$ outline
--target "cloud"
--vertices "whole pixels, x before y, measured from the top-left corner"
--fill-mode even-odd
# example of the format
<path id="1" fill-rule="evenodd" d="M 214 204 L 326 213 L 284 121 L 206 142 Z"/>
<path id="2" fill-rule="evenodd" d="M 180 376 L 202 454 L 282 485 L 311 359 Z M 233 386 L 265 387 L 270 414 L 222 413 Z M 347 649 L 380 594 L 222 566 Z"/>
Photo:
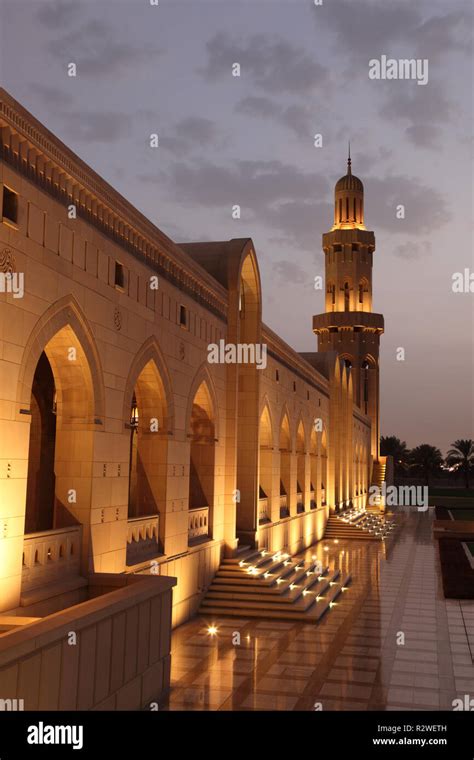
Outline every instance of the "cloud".
<path id="1" fill-rule="evenodd" d="M 366 190 L 365 195 L 365 212 L 367 226 L 371 229 L 371 221 L 375 224 L 377 229 L 381 228 L 396 233 L 409 233 L 415 235 L 425 234 L 441 227 L 449 221 L 451 216 L 447 208 L 445 199 L 438 191 L 422 184 L 419 180 L 403 176 L 388 176 L 384 179 L 374 178 L 366 178 L 364 182 Z M 405 219 L 397 219 L 396 214 L 397 206 L 401 204 L 405 206 Z"/>
<path id="2" fill-rule="evenodd" d="M 419 11 L 414 9 L 413 5 L 405 3 L 382 3 L 378 0 L 358 0 L 356 7 L 353 0 L 336 0 L 328 5 L 328 12 L 321 18 L 319 14 L 315 14 L 317 24 L 326 23 L 335 36 L 335 46 L 340 55 L 359 58 L 362 56 L 368 60 L 378 55 L 377 51 L 386 52 L 387 45 L 392 42 L 405 39 L 408 32 L 415 29 L 419 25 L 421 18 Z"/>
<path id="3" fill-rule="evenodd" d="M 53 0 L 55 1 L 45 3 L 37 12 L 37 21 L 48 28 L 58 29 L 62 27 L 66 27 L 77 14 L 79 10 L 79 4 L 73 0 Z"/>
<path id="4" fill-rule="evenodd" d="M 154 61 L 162 54 L 161 50 L 152 44 L 139 41 L 137 45 L 132 45 L 125 41 L 117 39 L 116 32 L 111 25 L 95 18 L 87 21 L 81 26 L 56 40 L 50 48 L 50 53 L 64 64 L 71 62 L 77 63 L 78 76 L 91 77 L 122 76 L 133 67 Z"/>
<path id="5" fill-rule="evenodd" d="M 188 117 L 178 122 L 161 137 L 160 142 L 161 146 L 176 156 L 180 157 L 191 152 L 196 148 L 212 145 L 216 146 L 219 141 L 216 126 L 214 122 L 204 117 Z"/>
<path id="6" fill-rule="evenodd" d="M 70 91 L 66 91 L 37 82 L 29 86 L 29 91 L 42 102 L 43 105 L 56 109 L 66 109 L 74 101 Z"/>
<path id="7" fill-rule="evenodd" d="M 272 242 L 282 245 L 289 246 L 295 251 L 302 250 L 313 253 L 316 257 L 321 255 L 321 233 L 330 229 L 333 219 L 332 204 L 328 193 L 323 200 L 313 199 L 305 201 L 283 201 L 263 210 L 260 217 L 272 234 Z"/>
<path id="8" fill-rule="evenodd" d="M 409 141 L 417 147 L 436 148 L 440 141 L 442 127 L 459 120 L 459 107 L 446 96 L 439 80 L 429 82 L 427 86 L 407 88 L 405 82 L 400 81 L 386 82 L 384 90 L 386 98 L 379 110 L 380 116 L 390 122 L 406 122 L 405 133 Z"/>
<path id="9" fill-rule="evenodd" d="M 430 241 L 426 240 L 421 242 L 412 241 L 408 241 L 397 245 L 393 250 L 394 255 L 405 260 L 410 260 L 422 258 L 423 256 L 430 255 L 432 250 Z"/>
<path id="10" fill-rule="evenodd" d="M 272 38 L 266 35 L 254 35 L 244 41 L 237 41 L 225 32 L 219 32 L 210 39 L 206 45 L 208 56 L 207 66 L 199 71 L 204 77 L 212 81 L 224 77 L 230 77 L 232 64 L 238 62 L 241 66 L 241 76 L 250 76 L 254 84 L 267 92 L 274 93 L 288 92 L 293 93 L 309 93 L 327 83 L 328 77 L 327 69 L 311 57 L 298 46 L 292 44 L 281 38 Z"/>
<path id="11" fill-rule="evenodd" d="M 280 278 L 286 282 L 297 284 L 307 283 L 312 279 L 303 268 L 298 264 L 294 262 L 285 260 L 278 260 L 272 267 L 273 269 Z"/>
<path id="12" fill-rule="evenodd" d="M 447 94 L 448 78 L 445 56 L 471 56 L 470 30 L 472 26 L 472 13 L 467 0 L 458 0 L 456 10 L 429 16 L 435 2 L 417 7 L 413 2 L 383 3 L 378 0 L 358 0 L 356 10 L 353 0 L 335 0 L 321 19 L 333 35 L 335 51 L 348 66 L 343 76 L 367 80 L 373 99 L 383 99 L 379 115 L 390 124 L 396 121 L 406 121 L 405 136 L 415 147 L 434 148 L 439 146 L 442 126 L 457 121 L 459 109 L 454 107 Z M 429 59 L 429 83 L 425 86 L 413 86 L 415 82 L 397 81 L 368 81 L 368 63 L 370 59 L 379 58 L 383 53 L 390 58 Z"/>
<path id="13" fill-rule="evenodd" d="M 248 116 L 272 120 L 293 131 L 298 137 L 310 139 L 314 131 L 314 119 L 311 111 L 308 107 L 298 104 L 292 104 L 283 106 L 268 98 L 261 96 L 249 96 L 240 100 L 236 105 L 234 110 L 238 113 Z"/>
<path id="14" fill-rule="evenodd" d="M 237 102 L 234 110 L 238 113 L 254 117 L 269 118 L 275 118 L 281 116 L 282 108 L 280 105 L 268 98 L 263 96 L 248 96 Z"/>
<path id="15" fill-rule="evenodd" d="M 295 166 L 273 160 L 269 161 L 237 161 L 229 166 L 220 166 L 202 161 L 195 164 L 175 162 L 166 174 L 142 173 L 138 178 L 140 182 L 165 184 L 176 200 L 193 206 L 214 209 L 228 208 L 229 216 L 232 205 L 241 205 L 241 217 L 250 235 L 257 224 L 274 243 L 319 254 L 321 232 L 330 229 L 333 216 L 333 189 L 324 174 L 304 171 Z M 365 177 L 366 223 L 370 230 L 374 224 L 376 229 L 418 237 L 444 225 L 450 218 L 445 199 L 439 192 L 410 177 L 393 175 L 383 179 L 376 177 Z M 397 219 L 396 213 L 398 204 L 405 205 L 405 220 Z"/>
<path id="16" fill-rule="evenodd" d="M 129 114 L 113 112 L 106 112 L 68 111 L 60 114 L 62 120 L 64 132 L 67 134 L 68 140 L 71 139 L 78 141 L 105 143 L 120 139 L 129 135 L 132 123 L 132 118 Z"/>
<path id="17" fill-rule="evenodd" d="M 229 166 L 220 166 L 203 162 L 193 165 L 182 162 L 175 163 L 169 170 L 167 185 L 174 193 L 177 199 L 203 206 L 225 206 L 237 204 L 256 213 L 268 204 L 298 198 L 306 201 L 328 191 L 327 180 L 319 174 L 304 172 L 295 167 L 276 160 L 264 161 L 244 161 L 240 160 Z M 156 174 L 143 173 L 138 177 L 141 182 L 156 183 Z"/>
<path id="18" fill-rule="evenodd" d="M 427 19 L 422 17 L 422 9 L 411 2 L 383 3 L 378 0 L 358 0 L 356 7 L 353 0 L 335 0 L 328 7 L 328 12 L 321 17 L 316 13 L 317 24 L 327 24 L 335 37 L 335 47 L 338 53 L 359 61 L 363 58 L 368 60 L 384 53 L 394 57 L 400 57 L 397 52 L 403 47 L 405 51 L 411 50 L 411 57 L 427 57 L 434 61 L 444 55 L 454 52 L 461 52 L 469 54 L 471 20 L 469 2 L 458 1 L 456 10 L 439 15 L 434 15 Z M 423 11 L 429 10 L 431 6 L 426 5 Z"/>
<path id="19" fill-rule="evenodd" d="M 73 108 L 75 100 L 70 91 L 64 91 L 58 88 L 40 83 L 34 83 L 28 88 L 41 102 L 43 107 L 53 109 L 60 125 L 59 130 L 64 140 L 72 139 L 89 143 L 99 143 L 110 142 L 130 135 L 133 120 L 129 113 L 110 111 L 89 111 L 85 109 L 78 111 Z"/>

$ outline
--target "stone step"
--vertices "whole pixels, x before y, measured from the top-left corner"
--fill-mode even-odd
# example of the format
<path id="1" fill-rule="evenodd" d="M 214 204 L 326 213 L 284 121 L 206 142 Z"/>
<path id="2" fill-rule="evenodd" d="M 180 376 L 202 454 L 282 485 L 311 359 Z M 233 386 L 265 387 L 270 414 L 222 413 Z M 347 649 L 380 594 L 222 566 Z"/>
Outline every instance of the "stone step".
<path id="1" fill-rule="evenodd" d="M 317 596 L 321 594 L 332 583 L 336 582 L 340 574 L 339 571 L 333 571 L 325 575 L 318 575 L 314 574 L 309 576 L 305 574 L 301 580 L 292 590 L 289 586 L 280 593 L 279 588 L 267 590 L 248 589 L 245 587 L 229 588 L 211 587 L 208 592 L 206 598 L 208 601 L 227 600 L 229 603 L 233 601 L 245 601 L 266 604 L 291 604 L 301 597 L 305 597 L 310 595 Z"/>
<path id="2" fill-rule="evenodd" d="M 327 589 L 326 593 L 317 600 L 306 610 L 295 609 L 295 605 L 291 605 L 282 609 L 276 609 L 246 608 L 244 613 L 242 609 L 231 606 L 225 607 L 203 603 L 200 610 L 201 614 L 221 616 L 259 618 L 285 620 L 307 622 L 318 622 L 329 609 L 341 592 L 343 587 L 347 587 L 351 579 L 350 573 L 343 577 L 341 582 Z"/>
<path id="3" fill-rule="evenodd" d="M 223 559 L 221 564 L 227 566 L 233 566 L 238 565 L 242 562 L 248 562 L 258 558 L 261 554 L 260 550 L 251 549 L 250 547 L 245 547 L 245 551 L 239 552 L 233 557 Z"/>
<path id="4" fill-rule="evenodd" d="M 278 576 L 287 577 L 292 573 L 299 564 L 290 560 L 284 560 L 270 564 L 266 564 L 262 567 L 255 569 L 259 571 L 255 573 L 248 573 L 249 568 L 231 567 L 219 568 L 214 578 L 214 581 L 219 580 L 242 582 L 242 579 L 246 579 L 245 582 L 254 582 L 252 583 L 271 585 L 276 582 Z"/>

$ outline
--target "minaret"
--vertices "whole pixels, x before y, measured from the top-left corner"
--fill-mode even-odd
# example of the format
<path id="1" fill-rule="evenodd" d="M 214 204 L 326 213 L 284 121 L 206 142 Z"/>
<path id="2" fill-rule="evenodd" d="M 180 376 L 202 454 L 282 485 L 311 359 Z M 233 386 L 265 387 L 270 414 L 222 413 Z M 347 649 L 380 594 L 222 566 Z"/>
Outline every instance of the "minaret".
<path id="1" fill-rule="evenodd" d="M 318 351 L 336 351 L 350 369 L 352 377 L 354 403 L 371 418 L 372 428 L 371 452 L 374 461 L 378 460 L 380 431 L 379 414 L 379 341 L 384 329 L 383 315 L 372 313 L 372 268 L 375 239 L 374 233 L 366 229 L 364 222 L 364 188 L 360 179 L 352 174 L 349 143 L 347 174 L 339 179 L 335 187 L 334 222 L 331 231 L 323 234 L 322 242 L 325 259 L 325 278 L 326 282 L 325 313 L 313 316 L 313 330 L 318 336 Z"/>

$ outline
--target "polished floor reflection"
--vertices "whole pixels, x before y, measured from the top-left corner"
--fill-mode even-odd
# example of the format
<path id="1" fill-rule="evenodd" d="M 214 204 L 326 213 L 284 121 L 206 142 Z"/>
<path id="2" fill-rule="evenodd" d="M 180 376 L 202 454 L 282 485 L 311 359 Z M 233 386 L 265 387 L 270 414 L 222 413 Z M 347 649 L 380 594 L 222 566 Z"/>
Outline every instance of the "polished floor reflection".
<path id="1" fill-rule="evenodd" d="M 198 617 L 174 631 L 172 643 L 172 687 L 167 710 L 423 710 L 428 709 L 451 710 L 454 699 L 474 694 L 474 602 L 443 599 L 437 548 L 431 536 L 433 513 L 431 508 L 427 513 L 413 513 L 403 516 L 403 524 L 390 546 L 368 541 L 322 541 L 300 556 L 317 556 L 326 563 L 352 572 L 353 582 L 319 624 L 224 618 L 208 620 Z M 210 625 L 218 627 L 215 636 L 208 632 Z"/>

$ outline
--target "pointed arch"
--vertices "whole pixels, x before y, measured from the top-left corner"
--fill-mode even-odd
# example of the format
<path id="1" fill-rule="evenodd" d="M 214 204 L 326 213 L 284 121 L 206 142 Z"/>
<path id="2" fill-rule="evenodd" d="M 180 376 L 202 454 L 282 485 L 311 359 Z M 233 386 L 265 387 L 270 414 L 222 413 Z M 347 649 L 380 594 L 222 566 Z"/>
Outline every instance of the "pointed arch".
<path id="1" fill-rule="evenodd" d="M 213 531 L 214 523 L 215 478 L 216 474 L 215 463 L 217 408 L 217 401 L 213 384 L 206 367 L 200 367 L 192 383 L 188 406 L 190 405 L 187 423 L 188 436 L 190 440 L 189 457 L 189 497 L 188 506 L 191 523 L 199 516 L 206 517 L 205 527 L 196 534 L 193 527 L 188 533 L 188 542 L 192 543 Z"/>
<path id="2" fill-rule="evenodd" d="M 144 342 L 132 361 L 128 374 L 124 391 L 122 420 L 125 425 L 129 420 L 132 400 L 138 380 L 142 376 L 143 384 L 155 385 L 163 398 L 163 402 L 161 411 L 162 419 L 160 423 L 164 432 L 171 434 L 174 430 L 174 402 L 171 379 L 164 356 L 155 336 L 151 336 Z"/>
<path id="3" fill-rule="evenodd" d="M 203 385 L 207 394 L 212 414 L 215 440 L 219 440 L 219 410 L 217 396 L 213 380 L 208 368 L 207 362 L 203 362 L 195 374 L 188 393 L 188 397 L 185 421 L 185 430 L 188 435 L 192 435 L 192 419 L 193 407 L 196 395 Z"/>
<path id="4" fill-rule="evenodd" d="M 307 449 L 306 442 L 306 435 L 304 423 L 300 412 L 298 420 L 296 431 L 295 447 L 296 451 L 296 481 L 297 503 L 297 512 L 299 513 L 305 510 L 306 493 L 307 489 L 306 474 L 306 453 Z"/>
<path id="5" fill-rule="evenodd" d="M 270 411 L 268 404 L 265 404 L 260 415 L 259 430 L 259 442 L 260 448 L 273 449 L 274 439 L 273 426 Z"/>
<path id="6" fill-rule="evenodd" d="M 261 303 L 261 284 L 258 264 L 254 250 L 252 246 L 243 253 L 241 259 L 238 274 L 238 287 L 240 327 L 239 332 L 239 340 L 242 342 L 258 342 L 261 328 L 261 312 L 262 308 Z"/>
<path id="7" fill-rule="evenodd" d="M 306 429 L 301 413 L 298 418 L 297 426 L 296 431 L 296 452 L 301 454 L 305 454 L 307 449 Z"/>
<path id="8" fill-rule="evenodd" d="M 279 429 L 279 449 L 290 452 L 292 451 L 292 445 L 291 434 L 290 419 L 288 411 L 285 404 L 283 413 L 281 417 Z"/>
<path id="9" fill-rule="evenodd" d="M 34 375 L 42 353 L 47 349 L 48 358 L 57 378 L 58 392 L 62 394 L 69 392 L 61 381 L 61 370 L 67 367 L 70 375 L 71 365 L 75 368 L 75 391 L 79 397 L 80 384 L 89 391 L 88 399 L 81 404 L 76 399 L 77 416 L 83 416 L 87 423 L 102 422 L 105 415 L 105 397 L 102 368 L 99 354 L 93 333 L 79 304 L 73 295 L 67 295 L 52 304 L 38 320 L 31 333 L 23 352 L 17 387 L 17 398 L 18 408 L 29 408 Z M 68 351 L 71 347 L 75 350 L 76 360 L 72 362 L 68 360 Z"/>

